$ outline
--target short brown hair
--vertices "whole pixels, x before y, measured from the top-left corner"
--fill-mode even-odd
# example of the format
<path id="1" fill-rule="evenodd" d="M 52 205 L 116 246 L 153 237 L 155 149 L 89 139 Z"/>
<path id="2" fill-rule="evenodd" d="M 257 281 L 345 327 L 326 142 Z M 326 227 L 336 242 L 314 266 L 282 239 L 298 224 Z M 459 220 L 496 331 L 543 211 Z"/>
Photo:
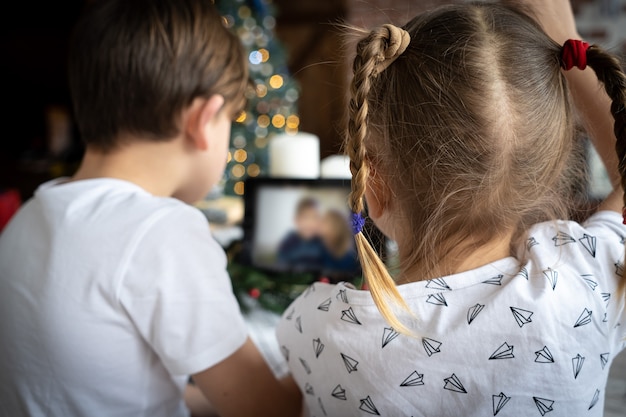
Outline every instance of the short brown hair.
<path id="1" fill-rule="evenodd" d="M 319 208 L 319 203 L 315 198 L 311 197 L 305 197 L 300 200 L 297 205 L 295 210 L 296 216 L 297 217 L 303 214 L 305 211 L 310 210 L 318 210 Z"/>
<path id="2" fill-rule="evenodd" d="M 224 96 L 226 103 L 235 110 L 243 106 L 244 92 L 248 82 L 248 73 L 243 47 L 238 38 L 224 26 L 221 16 L 209 0 L 98 0 L 89 4 L 75 27 L 70 46 L 69 65 L 69 81 L 76 121 L 85 144 L 106 152 L 117 146 L 120 134 L 139 136 L 156 141 L 166 141 L 180 132 L 179 119 L 181 112 L 197 98 L 219 94 Z"/>

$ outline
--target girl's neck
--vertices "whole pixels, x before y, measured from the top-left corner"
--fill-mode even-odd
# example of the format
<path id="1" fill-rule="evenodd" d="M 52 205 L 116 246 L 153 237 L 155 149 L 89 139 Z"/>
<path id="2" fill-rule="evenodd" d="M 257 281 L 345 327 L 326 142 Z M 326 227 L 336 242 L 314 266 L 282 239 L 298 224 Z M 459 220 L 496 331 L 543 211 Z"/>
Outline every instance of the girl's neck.
<path id="1" fill-rule="evenodd" d="M 437 266 L 435 273 L 425 274 L 421 265 L 418 265 L 404 269 L 397 279 L 397 284 L 403 284 L 446 276 L 460 273 L 470 271 L 511 256 L 511 244 L 513 233 L 512 231 L 500 236 L 499 236 L 484 244 L 473 248 L 471 243 L 467 243 L 468 250 L 464 251 L 464 255 L 458 259 L 443 259 L 442 264 Z"/>

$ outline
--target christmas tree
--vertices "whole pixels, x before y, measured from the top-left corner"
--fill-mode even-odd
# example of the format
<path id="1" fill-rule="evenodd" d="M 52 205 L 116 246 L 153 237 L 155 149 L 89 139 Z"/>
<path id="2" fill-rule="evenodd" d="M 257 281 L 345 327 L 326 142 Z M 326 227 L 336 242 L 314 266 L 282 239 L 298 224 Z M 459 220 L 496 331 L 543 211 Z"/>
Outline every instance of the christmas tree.
<path id="1" fill-rule="evenodd" d="M 216 4 L 224 19 L 225 25 L 235 32 L 240 38 L 247 51 L 250 74 L 255 86 L 247 93 L 248 104 L 247 109 L 239 115 L 232 127 L 231 142 L 228 166 L 223 180 L 224 192 L 230 195 L 244 195 L 244 178 L 260 176 L 268 171 L 268 156 L 267 149 L 268 141 L 278 133 L 297 134 L 300 121 L 296 111 L 296 103 L 299 96 L 298 87 L 289 74 L 286 63 L 286 57 L 284 49 L 274 32 L 276 21 L 271 0 L 217 0 Z"/>

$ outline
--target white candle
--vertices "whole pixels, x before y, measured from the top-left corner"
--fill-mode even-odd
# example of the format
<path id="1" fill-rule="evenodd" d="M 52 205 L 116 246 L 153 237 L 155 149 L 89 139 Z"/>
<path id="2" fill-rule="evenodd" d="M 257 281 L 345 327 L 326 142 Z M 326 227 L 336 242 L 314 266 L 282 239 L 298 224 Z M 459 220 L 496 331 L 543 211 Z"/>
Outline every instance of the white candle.
<path id="1" fill-rule="evenodd" d="M 321 178 L 328 178 L 349 179 L 353 178 L 350 169 L 350 160 L 348 156 L 344 155 L 332 155 L 327 157 L 321 161 Z"/>
<path id="2" fill-rule="evenodd" d="M 295 178 L 319 178 L 320 172 L 320 163 L 319 138 L 315 135 L 308 133 L 301 132 L 294 135 L 282 134 L 276 136 L 269 141 L 269 173 L 272 177 Z"/>

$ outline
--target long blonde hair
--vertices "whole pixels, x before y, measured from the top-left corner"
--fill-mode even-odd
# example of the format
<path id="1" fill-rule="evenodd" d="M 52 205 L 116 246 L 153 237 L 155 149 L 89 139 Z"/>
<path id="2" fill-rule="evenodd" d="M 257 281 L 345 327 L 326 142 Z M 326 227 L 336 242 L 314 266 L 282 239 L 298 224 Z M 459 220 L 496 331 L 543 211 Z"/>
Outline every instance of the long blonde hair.
<path id="1" fill-rule="evenodd" d="M 534 20 L 521 12 L 496 3 L 467 3 L 442 7 L 418 16 L 396 31 L 388 25 L 369 31 L 358 43 L 354 60 L 348 124 L 344 146 L 350 158 L 353 176 L 350 206 L 356 214 L 365 209 L 363 199 L 371 169 L 375 168 L 393 197 L 394 209 L 412 243 L 400 246 L 401 271 L 421 271 L 422 279 L 446 275 L 455 271 L 462 259 L 475 248 L 508 231 L 513 231 L 513 244 L 520 241 L 530 226 L 541 221 L 570 217 L 571 195 L 580 177 L 580 164 L 575 163 L 574 122 L 566 82 L 560 67 L 561 46 L 548 37 Z M 360 232 L 356 240 L 363 271 L 374 300 L 382 314 L 397 331 L 410 333 L 389 304 L 408 310 L 384 264 Z M 597 47 L 589 49 L 588 64 L 595 69 L 613 101 L 621 174 L 626 177 L 626 141 L 624 101 L 625 79 L 617 60 Z M 407 39 L 406 49 L 398 54 L 396 47 Z"/>

